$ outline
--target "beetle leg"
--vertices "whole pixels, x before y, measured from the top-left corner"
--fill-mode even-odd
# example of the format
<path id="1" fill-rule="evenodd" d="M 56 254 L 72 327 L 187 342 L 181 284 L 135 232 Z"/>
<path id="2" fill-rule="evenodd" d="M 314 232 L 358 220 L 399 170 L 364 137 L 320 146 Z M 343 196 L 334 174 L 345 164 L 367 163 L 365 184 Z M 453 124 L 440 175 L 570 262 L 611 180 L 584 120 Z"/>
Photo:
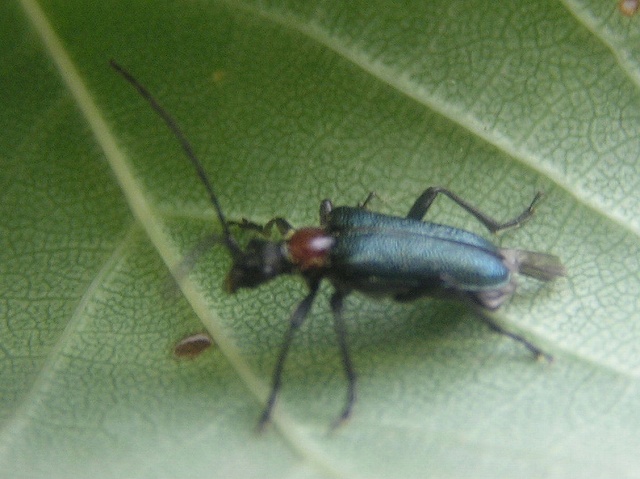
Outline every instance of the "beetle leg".
<path id="1" fill-rule="evenodd" d="M 328 223 L 330 214 L 333 209 L 333 205 L 330 199 L 325 199 L 321 201 L 319 210 L 320 224 L 324 228 Z"/>
<path id="2" fill-rule="evenodd" d="M 266 405 L 262 413 L 258 423 L 258 430 L 262 430 L 271 417 L 271 413 L 275 404 L 276 398 L 281 386 L 282 375 L 284 364 L 290 348 L 294 335 L 303 323 L 309 312 L 319 288 L 320 281 L 315 280 L 310 283 L 310 291 L 298 305 L 291 316 L 289 322 L 289 327 L 286 334 L 277 359 L 273 374 L 271 391 Z"/>
<path id="3" fill-rule="evenodd" d="M 346 336 L 346 331 L 343 314 L 343 301 L 346 293 L 336 289 L 331 298 L 330 303 L 334 318 L 334 327 L 337 337 L 342 358 L 343 368 L 348 382 L 347 399 L 344 408 L 340 415 L 333 424 L 333 428 L 337 427 L 349 417 L 356 398 L 356 376 L 350 356 Z"/>
<path id="4" fill-rule="evenodd" d="M 546 353 L 523 337 L 505 329 L 496 323 L 486 315 L 481 312 L 479 313 L 480 319 L 493 330 L 510 338 L 520 343 L 524 346 L 537 358 L 543 357 L 549 362 L 553 362 L 553 357 Z"/>
<path id="5" fill-rule="evenodd" d="M 292 225 L 285 219 L 281 217 L 277 217 L 268 221 L 264 226 L 244 218 L 240 221 L 229 221 L 227 224 L 237 226 L 242 229 L 255 231 L 269 239 L 272 235 L 273 226 L 275 226 L 283 237 L 287 237 L 294 229 Z"/>
<path id="6" fill-rule="evenodd" d="M 367 196 L 363 202 L 357 205 L 358 207 L 363 209 L 367 209 L 369 204 L 373 199 L 377 197 L 377 194 L 373 191 L 371 191 Z"/>
<path id="7" fill-rule="evenodd" d="M 535 206 L 541 198 L 542 193 L 538 192 L 531 203 L 521 214 L 514 218 L 505 222 L 499 222 L 485 214 L 448 189 L 441 187 L 430 187 L 424 191 L 416 201 L 409 211 L 407 218 L 421 220 L 425 215 L 438 194 L 443 194 L 448 197 L 461 207 L 472 215 L 486 227 L 490 232 L 495 233 L 502 230 L 518 226 L 529 218 L 533 214 Z"/>

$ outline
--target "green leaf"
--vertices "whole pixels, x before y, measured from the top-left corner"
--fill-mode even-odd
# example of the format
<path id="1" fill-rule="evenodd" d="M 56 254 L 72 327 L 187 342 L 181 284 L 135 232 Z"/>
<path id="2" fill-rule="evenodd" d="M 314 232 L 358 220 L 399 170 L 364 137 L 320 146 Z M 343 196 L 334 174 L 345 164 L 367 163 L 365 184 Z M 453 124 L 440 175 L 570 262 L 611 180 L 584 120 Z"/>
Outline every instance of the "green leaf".
<path id="1" fill-rule="evenodd" d="M 23 0 L 0 3 L 0 106 L 0 209 L 0 469 L 3 477 L 548 477 L 635 477 L 640 466 L 640 241 L 640 162 L 640 58 L 638 18 L 622 16 L 614 2 L 383 2 L 294 1 L 96 2 Z M 490 332 L 464 305 L 428 299 L 402 305 L 351 295 L 347 302 L 349 343 L 359 378 L 358 401 L 350 422 L 329 433 L 346 393 L 327 302 L 330 288 L 326 286 L 291 350 L 273 424 L 261 436 L 254 431 L 289 315 L 306 290 L 296 278 L 280 278 L 258 289 L 227 296 L 221 286 L 231 260 L 221 247 L 202 256 L 176 292 L 169 271 L 219 224 L 203 189 L 175 139 L 145 102 L 107 65 L 111 57 L 130 69 L 175 117 L 201 157 L 229 218 L 261 222 L 283 215 L 295 225 L 316 224 L 319 200 L 331 197 L 336 204 L 356 204 L 375 191 L 374 209 L 402 216 L 427 185 L 447 186 L 498 219 L 517 215 L 540 189 L 546 193 L 533 221 L 496 239 L 500 245 L 556 253 L 568 267 L 568 277 L 546 285 L 523 279 L 515 297 L 494 316 L 502 326 L 525 336 L 555 356 L 554 364 L 533 361 L 521 345 Z M 485 234 L 472 218 L 446 200 L 438 201 L 428 218 Z M 216 344 L 192 359 L 174 356 L 173 348 L 185 336 L 207 329 Z"/>

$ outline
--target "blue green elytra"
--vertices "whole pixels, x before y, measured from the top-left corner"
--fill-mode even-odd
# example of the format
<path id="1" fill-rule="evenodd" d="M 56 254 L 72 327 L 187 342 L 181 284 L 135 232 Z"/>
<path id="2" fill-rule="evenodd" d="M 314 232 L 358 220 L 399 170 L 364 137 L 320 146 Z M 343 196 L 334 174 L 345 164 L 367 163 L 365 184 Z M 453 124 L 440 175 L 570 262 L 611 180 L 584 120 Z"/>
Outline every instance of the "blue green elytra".
<path id="1" fill-rule="evenodd" d="M 422 220 L 438 194 L 446 196 L 474 217 L 492 233 L 519 225 L 530 217 L 541 195 L 537 194 L 529 206 L 517 217 L 505 222 L 498 222 L 446 188 L 430 186 L 419 196 L 404 218 L 370 211 L 367 206 L 372 194 L 359 207 L 335 206 L 327 199 L 320 203 L 320 226 L 295 229 L 283 218 L 277 217 L 262 226 L 249 221 L 233 222 L 227 220 L 207 174 L 189 142 L 176 123 L 144 86 L 112 59 L 111 66 L 138 90 L 177 138 L 196 171 L 207 192 L 221 224 L 222 235 L 218 240 L 229 252 L 233 263 L 224 285 L 231 294 L 242 288 L 255 288 L 280 275 L 286 274 L 302 276 L 310 289 L 289 318 L 289 326 L 275 365 L 270 393 L 259 421 L 260 429 L 269 422 L 281 384 L 284 365 L 295 333 L 307 317 L 323 279 L 329 280 L 334 289 L 330 303 L 344 370 L 348 383 L 346 403 L 335 424 L 340 424 L 350 416 L 355 400 L 356 376 L 347 344 L 343 314 L 345 297 L 355 291 L 374 297 L 385 296 L 400 301 L 409 301 L 424 297 L 442 297 L 463 300 L 477 306 L 480 311 L 497 309 L 515 292 L 517 275 L 526 275 L 542 281 L 549 281 L 567 274 L 558 257 L 550 254 L 498 247 L 482 237 L 468 231 Z M 493 329 L 521 343 L 536 356 L 550 357 L 526 339 L 499 326 L 489 316 L 480 314 L 480 318 Z M 259 232 L 243 249 L 231 233 L 232 226 Z M 280 233 L 281 239 L 269 239 L 274 226 Z"/>

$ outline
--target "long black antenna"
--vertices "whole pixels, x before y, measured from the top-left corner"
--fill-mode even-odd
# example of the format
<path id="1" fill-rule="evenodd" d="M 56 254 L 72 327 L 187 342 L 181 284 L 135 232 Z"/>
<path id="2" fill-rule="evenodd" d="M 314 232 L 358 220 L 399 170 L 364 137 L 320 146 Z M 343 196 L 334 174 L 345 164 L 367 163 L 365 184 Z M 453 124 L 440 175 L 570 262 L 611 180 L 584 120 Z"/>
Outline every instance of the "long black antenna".
<path id="1" fill-rule="evenodd" d="M 224 242 L 230 251 L 233 257 L 237 257 L 241 252 L 240 248 L 230 232 L 229 227 L 218 200 L 202 164 L 196 155 L 191 145 L 182 131 L 175 121 L 144 86 L 129 72 L 114 60 L 110 60 L 110 65 L 126 80 L 135 88 L 144 99 L 146 99 L 152 108 L 162 119 L 170 130 L 178 140 L 182 148 L 194 167 L 198 176 L 204 185 L 209 195 L 211 201 L 216 211 L 223 229 L 223 236 Z"/>

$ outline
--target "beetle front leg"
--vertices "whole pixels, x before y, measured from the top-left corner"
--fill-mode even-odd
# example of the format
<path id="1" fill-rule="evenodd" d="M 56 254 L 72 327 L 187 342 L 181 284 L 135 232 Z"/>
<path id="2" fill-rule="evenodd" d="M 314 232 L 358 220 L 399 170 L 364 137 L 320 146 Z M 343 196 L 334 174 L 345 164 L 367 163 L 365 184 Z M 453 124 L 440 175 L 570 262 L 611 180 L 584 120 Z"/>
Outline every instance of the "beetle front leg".
<path id="1" fill-rule="evenodd" d="M 273 374 L 271 391 L 265 407 L 258 422 L 258 430 L 261 431 L 270 419 L 277 395 L 281 387 L 283 369 L 294 335 L 303 323 L 309 312 L 316 295 L 318 291 L 320 282 L 316 280 L 310 283 L 310 291 L 298 305 L 291 316 L 289 322 L 289 327 L 279 353 L 274 370 Z"/>
<path id="2" fill-rule="evenodd" d="M 502 223 L 497 221 L 479 210 L 448 189 L 441 187 L 430 187 L 421 194 L 412 207 L 407 215 L 407 218 L 421 220 L 425 215 L 438 194 L 443 194 L 448 197 L 483 224 L 490 232 L 495 233 L 502 230 L 518 226 L 529 218 L 533 214 L 535 206 L 542 196 L 542 193 L 538 192 L 529 206 L 518 216 L 508 221 Z"/>
<path id="3" fill-rule="evenodd" d="M 273 227 L 275 226 L 283 238 L 286 237 L 294 231 L 293 226 L 285 219 L 281 217 L 277 217 L 268 221 L 264 226 L 244 218 L 240 221 L 229 221 L 227 224 L 237 226 L 242 229 L 255 231 L 264 236 L 270 238 L 272 234 Z"/>
<path id="4" fill-rule="evenodd" d="M 348 382 L 347 399 L 342 412 L 333 424 L 332 428 L 336 428 L 349 417 L 356 399 L 356 376 L 350 356 L 346 336 L 346 329 L 343 314 L 343 301 L 346 293 L 336 290 L 332 296 L 330 302 L 332 311 L 334 318 L 334 327 L 337 337 L 342 358 L 343 368 Z"/>

